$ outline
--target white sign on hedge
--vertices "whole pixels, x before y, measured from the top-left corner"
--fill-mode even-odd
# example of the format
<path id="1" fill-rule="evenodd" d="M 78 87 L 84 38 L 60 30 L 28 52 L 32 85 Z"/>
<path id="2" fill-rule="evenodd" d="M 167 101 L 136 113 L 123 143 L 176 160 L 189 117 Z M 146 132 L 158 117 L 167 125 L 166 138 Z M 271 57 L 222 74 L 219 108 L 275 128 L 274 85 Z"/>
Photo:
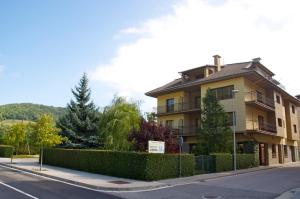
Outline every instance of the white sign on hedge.
<path id="1" fill-rule="evenodd" d="M 165 153 L 165 142 L 157 141 L 148 141 L 148 152 L 151 153 Z"/>

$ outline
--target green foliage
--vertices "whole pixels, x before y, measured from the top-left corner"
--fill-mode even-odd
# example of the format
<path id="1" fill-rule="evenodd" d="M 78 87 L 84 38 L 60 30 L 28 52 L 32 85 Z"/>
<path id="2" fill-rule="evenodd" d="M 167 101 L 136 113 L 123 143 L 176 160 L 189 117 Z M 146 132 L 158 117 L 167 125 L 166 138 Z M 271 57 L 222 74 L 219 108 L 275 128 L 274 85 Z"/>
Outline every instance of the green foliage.
<path id="1" fill-rule="evenodd" d="M 16 153 L 17 153 L 20 147 L 21 146 L 26 144 L 26 137 L 27 125 L 23 123 L 16 123 L 14 124 L 6 127 L 4 131 L 4 134 L 3 139 L 5 144 L 8 144 L 14 146 Z"/>
<path id="2" fill-rule="evenodd" d="M 146 118 L 145 118 L 147 122 L 153 123 L 156 124 L 157 122 L 157 116 L 155 112 L 146 112 L 145 115 Z"/>
<path id="3" fill-rule="evenodd" d="M 237 157 L 237 169 L 245 169 L 253 167 L 255 167 L 259 166 L 259 162 L 257 158 L 256 159 L 256 154 L 254 153 L 250 154 L 237 154 L 236 159 Z"/>
<path id="4" fill-rule="evenodd" d="M 19 104 L 13 104 L 1 105 L 0 108 L 0 121 L 5 120 L 24 120 L 35 121 L 43 114 L 51 114 L 57 121 L 57 119 L 65 114 L 65 108 L 57 107 L 42 105 L 27 103 L 21 103 Z"/>
<path id="5" fill-rule="evenodd" d="M 51 147 L 60 144 L 63 140 L 63 138 L 59 135 L 60 129 L 56 128 L 56 125 L 52 116 L 48 115 L 42 115 L 40 118 L 32 127 L 31 141 L 37 146 L 47 147 Z"/>
<path id="6" fill-rule="evenodd" d="M 196 170 L 206 173 L 207 172 L 213 172 L 211 173 L 217 172 L 221 172 L 226 171 L 233 170 L 233 158 L 232 154 L 224 153 L 214 153 L 210 155 L 203 155 L 197 156 L 195 157 L 196 163 Z M 255 152 L 250 154 L 237 154 L 237 169 L 245 169 L 259 166 L 259 162 L 257 160 Z"/>
<path id="7" fill-rule="evenodd" d="M 218 152 L 230 152 L 231 148 L 232 131 L 228 126 L 228 122 L 227 120 L 228 116 L 224 109 L 222 105 L 220 105 L 216 97 L 210 89 L 208 89 L 206 95 L 203 99 L 203 104 L 201 112 L 201 127 L 198 132 L 198 144 L 195 153 L 209 155 L 207 154 Z"/>
<path id="8" fill-rule="evenodd" d="M 62 130 L 61 134 L 69 139 L 63 145 L 67 147 L 69 146 L 86 147 L 84 143 L 84 139 L 90 140 L 89 139 L 90 136 L 96 136 L 98 132 L 99 113 L 98 109 L 90 99 L 91 95 L 91 91 L 88 87 L 88 79 L 85 73 L 80 80 L 79 85 L 75 86 L 75 90 L 71 89 L 75 99 L 75 101 L 71 100 L 67 107 L 67 114 L 63 117 L 59 119 L 58 123 L 58 127 Z"/>
<path id="9" fill-rule="evenodd" d="M 178 155 L 162 154 L 153 154 L 143 153 L 127 152 L 105 151 L 101 150 L 55 149 L 45 149 L 43 161 L 47 164 L 57 166 L 90 172 L 113 176 L 150 181 L 155 180 L 178 177 L 179 161 Z M 185 154 L 181 156 L 182 164 L 182 176 L 188 176 L 193 175 L 194 169 L 194 155 Z"/>
<path id="10" fill-rule="evenodd" d="M 99 125 L 101 138 L 103 138 L 104 144 L 105 149 L 116 150 L 130 150 L 132 147 L 132 143 L 128 141 L 128 137 L 131 132 L 139 129 L 140 122 L 141 116 L 138 103 L 134 102 L 128 102 L 125 98 L 121 97 L 115 97 L 112 102 L 110 106 L 105 107 L 103 111 L 100 115 L 100 120 Z"/>
<path id="11" fill-rule="evenodd" d="M 13 154 L 13 148 L 12 146 L 4 145 L 0 145 L 0 157 L 11 158 Z"/>
<path id="12" fill-rule="evenodd" d="M 227 171 L 232 170 L 233 166 L 233 159 L 231 154 L 221 153 L 213 153 L 215 154 L 211 154 L 212 160 L 212 171 L 217 172 Z"/>

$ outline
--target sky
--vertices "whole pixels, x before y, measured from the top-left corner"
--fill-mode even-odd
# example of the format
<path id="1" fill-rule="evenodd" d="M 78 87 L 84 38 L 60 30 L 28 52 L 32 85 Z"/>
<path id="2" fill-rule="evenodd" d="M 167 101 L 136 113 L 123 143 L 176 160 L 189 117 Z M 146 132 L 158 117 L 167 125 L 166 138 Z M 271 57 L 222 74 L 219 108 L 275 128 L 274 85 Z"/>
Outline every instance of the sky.
<path id="1" fill-rule="evenodd" d="M 71 90 L 78 82 L 82 74 L 86 72 L 89 76 L 93 101 L 100 107 L 108 105 L 115 94 L 142 101 L 142 111 L 152 111 L 156 100 L 143 94 L 148 91 L 167 83 L 179 77 L 178 72 L 199 66 L 213 63 L 212 55 L 218 54 L 222 56 L 222 64 L 247 61 L 260 56 L 263 64 L 276 74 L 275 78 L 283 84 L 288 92 L 293 95 L 300 94 L 299 83 L 300 62 L 299 58 L 300 38 L 300 14 L 299 10 L 300 2 L 296 0 L 174 0 L 114 0 L 110 1 L 100 0 L 47 0 L 43 1 L 33 0 L 22 1 L 12 0 L 2 0 L 0 4 L 0 83 L 0 104 L 29 102 L 64 107 L 72 97 Z"/>

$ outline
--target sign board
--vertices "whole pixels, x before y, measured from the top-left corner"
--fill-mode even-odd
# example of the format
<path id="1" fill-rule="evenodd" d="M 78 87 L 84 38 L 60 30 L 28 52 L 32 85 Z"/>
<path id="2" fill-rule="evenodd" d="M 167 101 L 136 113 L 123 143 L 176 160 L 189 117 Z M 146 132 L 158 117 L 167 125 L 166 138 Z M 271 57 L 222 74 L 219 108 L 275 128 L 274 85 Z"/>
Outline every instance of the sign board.
<path id="1" fill-rule="evenodd" d="M 157 141 L 148 141 L 148 152 L 151 153 L 165 153 L 165 142 Z"/>

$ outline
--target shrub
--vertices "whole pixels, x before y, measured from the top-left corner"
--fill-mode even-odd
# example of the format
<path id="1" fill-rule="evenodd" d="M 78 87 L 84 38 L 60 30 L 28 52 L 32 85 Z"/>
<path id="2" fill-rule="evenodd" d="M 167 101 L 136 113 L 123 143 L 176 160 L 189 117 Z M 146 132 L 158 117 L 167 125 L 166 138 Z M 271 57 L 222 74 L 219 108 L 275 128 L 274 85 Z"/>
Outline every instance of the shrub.
<path id="1" fill-rule="evenodd" d="M 46 164 L 79 170 L 106 175 L 150 181 L 155 180 L 178 177 L 179 173 L 179 156 L 174 154 L 154 154 L 130 152 L 122 152 L 98 150 L 62 149 L 45 149 L 43 161 Z M 185 154 L 181 156 L 182 168 L 182 176 L 188 176 L 193 175 L 195 161 L 193 155 Z"/>
<path id="2" fill-rule="evenodd" d="M 256 155 L 254 154 L 237 154 L 237 169 L 244 169 L 253 167 L 257 167 L 259 164 L 259 163 L 256 158 Z"/>
<path id="3" fill-rule="evenodd" d="M 12 146 L 4 145 L 0 145 L 0 157 L 5 157 L 10 158 L 12 156 L 13 152 L 13 148 Z"/>
<path id="4" fill-rule="evenodd" d="M 232 155 L 227 153 L 213 153 L 215 154 L 211 154 L 213 160 L 212 162 L 212 166 L 211 168 L 213 172 L 217 172 L 226 171 L 232 170 L 232 166 L 233 160 Z"/>
<path id="5" fill-rule="evenodd" d="M 203 172 L 217 172 L 228 171 L 233 169 L 233 158 L 232 154 L 222 153 L 215 153 L 208 156 L 198 156 L 194 159 L 196 159 L 196 170 Z M 259 163 L 257 159 L 257 155 L 253 153 L 249 154 L 237 154 L 236 159 L 237 157 L 237 169 L 244 169 L 258 166 Z"/>

